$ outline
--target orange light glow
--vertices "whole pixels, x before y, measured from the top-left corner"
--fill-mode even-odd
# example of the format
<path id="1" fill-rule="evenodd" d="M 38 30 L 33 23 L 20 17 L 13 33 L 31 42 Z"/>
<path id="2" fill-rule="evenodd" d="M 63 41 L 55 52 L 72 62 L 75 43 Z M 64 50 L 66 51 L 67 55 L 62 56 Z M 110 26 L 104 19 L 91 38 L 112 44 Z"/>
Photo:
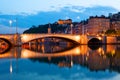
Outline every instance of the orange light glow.
<path id="1" fill-rule="evenodd" d="M 76 36 L 75 38 L 77 41 L 80 40 L 80 36 Z"/>
<path id="2" fill-rule="evenodd" d="M 97 38 L 100 40 L 102 40 L 102 38 L 100 37 Z"/>
<path id="3" fill-rule="evenodd" d="M 80 49 L 79 48 L 75 48 L 77 49 L 75 50 L 77 55 L 81 54 L 80 53 Z"/>

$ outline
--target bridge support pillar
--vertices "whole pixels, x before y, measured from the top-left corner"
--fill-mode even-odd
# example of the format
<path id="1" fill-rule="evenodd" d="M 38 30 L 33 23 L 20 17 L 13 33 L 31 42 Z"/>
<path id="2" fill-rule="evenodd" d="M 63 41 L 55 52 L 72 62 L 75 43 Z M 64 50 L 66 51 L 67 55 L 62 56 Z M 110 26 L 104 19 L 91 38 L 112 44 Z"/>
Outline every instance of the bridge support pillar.
<path id="1" fill-rule="evenodd" d="M 31 50 L 31 46 L 32 46 L 30 41 L 29 43 L 29 47 Z"/>
<path id="2" fill-rule="evenodd" d="M 83 44 L 88 44 L 88 40 L 86 35 L 81 35 L 81 39 L 80 43 Z"/>
<path id="3" fill-rule="evenodd" d="M 41 47 L 42 47 L 42 53 L 45 53 L 45 45 L 43 43 Z"/>
<path id="4" fill-rule="evenodd" d="M 118 42 L 117 41 L 117 37 L 115 36 L 107 36 L 106 39 L 106 43 L 109 44 L 117 44 Z"/>
<path id="5" fill-rule="evenodd" d="M 107 44 L 107 38 L 108 37 L 104 36 L 103 35 L 102 44 Z"/>
<path id="6" fill-rule="evenodd" d="M 39 43 L 37 39 L 35 42 L 36 51 L 37 50 L 38 52 L 38 47 Z"/>

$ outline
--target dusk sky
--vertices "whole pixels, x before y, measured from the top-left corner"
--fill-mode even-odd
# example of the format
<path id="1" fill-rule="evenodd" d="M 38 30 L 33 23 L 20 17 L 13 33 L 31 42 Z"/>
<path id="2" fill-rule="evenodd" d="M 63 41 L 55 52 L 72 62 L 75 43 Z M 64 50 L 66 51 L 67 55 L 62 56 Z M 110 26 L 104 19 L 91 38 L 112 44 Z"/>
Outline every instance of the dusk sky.
<path id="1" fill-rule="evenodd" d="M 15 20 L 17 17 L 18 21 L 18 31 L 21 33 L 26 29 L 30 28 L 33 25 L 38 25 L 43 24 L 52 23 L 58 20 L 59 19 L 66 19 L 70 18 L 74 21 L 81 22 L 79 21 L 87 19 L 90 16 L 100 15 L 104 15 L 108 16 L 109 13 L 116 13 L 120 11 L 120 4 L 119 6 L 120 0 L 0 0 L 0 24 L 1 30 L 0 28 L 0 33 L 9 33 L 10 26 L 9 25 L 9 20 L 11 20 L 13 21 L 11 30 L 12 30 L 13 34 L 15 31 L 16 22 Z"/>

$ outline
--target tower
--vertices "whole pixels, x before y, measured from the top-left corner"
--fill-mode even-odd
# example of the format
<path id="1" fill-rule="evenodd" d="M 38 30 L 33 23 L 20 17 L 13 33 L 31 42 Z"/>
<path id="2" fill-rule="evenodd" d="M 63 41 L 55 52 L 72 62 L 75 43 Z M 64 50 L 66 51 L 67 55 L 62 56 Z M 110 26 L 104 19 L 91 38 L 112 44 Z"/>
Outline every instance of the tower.
<path id="1" fill-rule="evenodd" d="M 51 34 L 51 27 L 49 22 L 48 33 L 49 34 Z"/>

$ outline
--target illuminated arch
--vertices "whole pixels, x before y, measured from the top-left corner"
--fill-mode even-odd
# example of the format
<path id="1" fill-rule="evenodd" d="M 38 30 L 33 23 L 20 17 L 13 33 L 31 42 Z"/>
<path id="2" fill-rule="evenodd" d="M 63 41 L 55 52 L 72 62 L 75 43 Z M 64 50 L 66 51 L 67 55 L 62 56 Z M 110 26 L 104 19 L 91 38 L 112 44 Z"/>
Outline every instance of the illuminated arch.
<path id="1" fill-rule="evenodd" d="M 8 40 L 4 38 L 0 38 L 0 39 L 4 41 L 10 45 L 11 45 L 11 42 Z"/>
<path id="2" fill-rule="evenodd" d="M 28 42 L 39 39 L 50 38 L 56 38 L 65 40 L 71 42 L 75 44 L 79 44 L 79 43 L 73 40 L 67 38 L 61 37 L 50 36 L 48 37 L 42 37 L 33 39 L 29 41 Z"/>
<path id="3" fill-rule="evenodd" d="M 61 34 L 25 34 L 21 35 L 21 40 L 23 44 L 30 41 L 38 39 L 47 38 L 57 38 L 67 40 L 72 42 L 75 43 L 79 44 L 80 42 L 80 37 L 81 39 L 80 35 L 75 35 Z"/>
<path id="4" fill-rule="evenodd" d="M 11 44 L 7 39 L 1 38 L 0 39 L 1 40 L 3 40 L 6 44 L 7 42 L 7 48 L 6 48 L 0 53 L 5 53 L 6 52 L 11 48 Z"/>

